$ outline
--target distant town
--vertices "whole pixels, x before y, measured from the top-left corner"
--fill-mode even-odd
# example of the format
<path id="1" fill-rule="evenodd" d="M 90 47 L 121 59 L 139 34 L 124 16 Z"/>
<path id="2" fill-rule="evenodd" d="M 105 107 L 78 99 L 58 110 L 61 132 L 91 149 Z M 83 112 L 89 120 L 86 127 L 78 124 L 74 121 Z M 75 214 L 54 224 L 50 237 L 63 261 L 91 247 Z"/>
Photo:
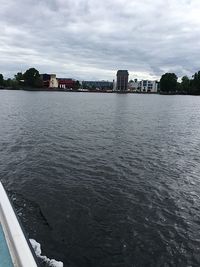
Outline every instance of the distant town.
<path id="1" fill-rule="evenodd" d="M 24 88 L 24 87 L 36 89 L 51 90 L 68 91 L 91 92 L 108 92 L 106 93 L 119 92 L 126 93 L 130 92 L 157 93 L 159 88 L 159 81 L 141 80 L 133 79 L 135 80 L 129 80 L 129 74 L 127 70 L 117 70 L 116 80 L 110 81 L 101 80 L 101 81 L 90 80 L 86 80 L 80 81 L 70 78 L 63 77 L 59 78 L 54 74 L 40 74 L 35 68 L 31 68 L 24 73 L 17 73 L 14 80 L 9 79 L 5 81 L 2 79 L 0 79 L 3 82 L 0 82 L 1 87 L 15 88 Z"/>
<path id="2" fill-rule="evenodd" d="M 112 81 L 100 80 L 102 81 L 89 80 L 85 80 L 81 81 L 70 78 L 64 77 L 59 78 L 54 74 L 46 74 L 48 73 L 41 74 L 34 68 L 30 68 L 23 73 L 19 72 L 15 75 L 13 79 L 9 78 L 5 80 L 2 74 L 0 74 L 0 89 L 31 90 L 57 91 L 84 92 L 93 92 L 116 93 L 150 93 L 157 94 L 155 93 L 166 94 L 185 94 L 200 95 L 200 71 L 195 73 L 190 80 L 187 76 L 183 76 L 181 82 L 178 82 L 178 78 L 175 73 L 166 73 L 161 76 L 160 80 L 151 80 L 143 79 L 145 80 L 131 79 L 129 81 L 129 74 L 128 70 L 118 70 L 116 74 L 116 78 Z"/>

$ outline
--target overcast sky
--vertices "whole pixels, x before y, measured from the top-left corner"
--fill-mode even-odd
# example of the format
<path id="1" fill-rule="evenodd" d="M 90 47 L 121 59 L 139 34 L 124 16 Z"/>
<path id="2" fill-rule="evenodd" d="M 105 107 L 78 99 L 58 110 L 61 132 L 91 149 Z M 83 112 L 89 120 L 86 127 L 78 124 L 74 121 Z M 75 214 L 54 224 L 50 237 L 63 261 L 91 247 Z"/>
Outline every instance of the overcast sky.
<path id="1" fill-rule="evenodd" d="M 129 69 L 130 78 L 147 78 L 156 79 L 166 72 L 174 72 L 180 77 L 184 75 L 192 75 L 195 71 L 200 70 L 200 0 L 194 0 L 18 0 L 1 0 L 0 17 L 0 73 L 7 77 L 11 77 L 18 71 L 24 71 L 30 67 L 35 67 L 42 73 L 56 73 L 58 77 L 70 77 L 82 80 L 110 80 L 114 79 L 118 69 Z"/>

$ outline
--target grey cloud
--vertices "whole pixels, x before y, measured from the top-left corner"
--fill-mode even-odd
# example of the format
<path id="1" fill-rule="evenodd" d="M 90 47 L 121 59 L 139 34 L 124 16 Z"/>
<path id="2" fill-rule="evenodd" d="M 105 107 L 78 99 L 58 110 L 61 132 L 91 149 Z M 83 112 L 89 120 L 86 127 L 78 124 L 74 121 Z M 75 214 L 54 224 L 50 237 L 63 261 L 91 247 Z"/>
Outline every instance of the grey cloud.
<path id="1" fill-rule="evenodd" d="M 17 72 L 31 66 L 37 67 L 42 72 L 55 72 L 59 76 L 65 76 L 83 79 L 113 79 L 117 69 L 129 69 L 131 78 L 135 76 L 143 78 L 149 77 L 158 78 L 164 71 L 175 71 L 179 76 L 186 75 L 191 75 L 199 69 L 198 51 L 200 36 L 198 9 L 200 4 L 197 0 L 190 1 L 186 0 L 175 1 L 171 0 L 166 1 L 158 0 L 153 1 L 147 0 L 134 1 L 120 0 L 111 1 L 83 0 L 44 0 L 38 1 L 30 0 L 26 1 L 2 0 L 2 7 L 0 11 L 0 51 L 1 55 L 0 72 L 7 76 L 12 75 Z"/>

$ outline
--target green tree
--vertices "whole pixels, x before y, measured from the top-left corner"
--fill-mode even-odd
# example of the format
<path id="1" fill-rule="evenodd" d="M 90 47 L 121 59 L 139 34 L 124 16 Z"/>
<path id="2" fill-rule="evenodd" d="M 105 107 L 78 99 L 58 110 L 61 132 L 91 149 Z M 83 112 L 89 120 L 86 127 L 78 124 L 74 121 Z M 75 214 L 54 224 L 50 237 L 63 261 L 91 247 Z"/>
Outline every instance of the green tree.
<path id="1" fill-rule="evenodd" d="M 177 88 L 177 79 L 178 79 L 175 73 L 167 73 L 163 74 L 160 80 L 160 88 L 161 92 L 172 93 L 170 92 L 175 92 Z"/>
<path id="2" fill-rule="evenodd" d="M 13 89 L 19 89 L 19 85 L 17 81 L 15 80 L 17 79 L 13 79 L 9 78 L 5 80 L 4 81 L 4 85 L 6 88 Z"/>
<path id="3" fill-rule="evenodd" d="M 75 88 L 76 90 L 80 88 L 80 86 L 81 86 L 79 81 L 77 80 L 75 83 Z"/>
<path id="4" fill-rule="evenodd" d="M 183 76 L 182 79 L 180 86 L 180 91 L 184 93 L 189 93 L 190 89 L 190 80 L 187 76 Z"/>
<path id="5" fill-rule="evenodd" d="M 41 77 L 40 76 L 38 77 L 37 78 L 35 82 L 35 87 L 38 88 L 42 88 L 43 86 L 43 81 Z"/>
<path id="6" fill-rule="evenodd" d="M 0 74 L 0 86 L 3 86 L 4 84 L 4 78 L 2 74 Z"/>
<path id="7" fill-rule="evenodd" d="M 25 85 L 26 85 L 30 87 L 38 87 L 38 81 L 40 80 L 40 76 L 39 71 L 34 68 L 31 68 L 27 70 L 26 71 L 23 75 Z"/>
<path id="8" fill-rule="evenodd" d="M 15 77 L 12 81 L 12 86 L 14 89 L 18 89 L 23 86 L 24 86 L 24 78 L 22 72 L 19 72 L 15 75 L 13 76 Z"/>
<path id="9" fill-rule="evenodd" d="M 190 93 L 192 94 L 199 95 L 200 93 L 200 71 L 196 72 L 193 76 L 193 79 L 191 81 L 191 88 Z"/>
<path id="10" fill-rule="evenodd" d="M 11 78 L 7 78 L 9 79 L 5 80 L 5 83 L 6 87 L 12 87 L 12 79 Z"/>
<path id="11" fill-rule="evenodd" d="M 177 92 L 181 94 L 182 93 L 184 93 L 182 89 L 181 83 L 179 82 L 177 82 L 177 89 L 176 87 Z"/>
<path id="12" fill-rule="evenodd" d="M 16 81 L 21 82 L 25 79 L 24 78 L 22 72 L 18 72 L 15 76 Z"/>

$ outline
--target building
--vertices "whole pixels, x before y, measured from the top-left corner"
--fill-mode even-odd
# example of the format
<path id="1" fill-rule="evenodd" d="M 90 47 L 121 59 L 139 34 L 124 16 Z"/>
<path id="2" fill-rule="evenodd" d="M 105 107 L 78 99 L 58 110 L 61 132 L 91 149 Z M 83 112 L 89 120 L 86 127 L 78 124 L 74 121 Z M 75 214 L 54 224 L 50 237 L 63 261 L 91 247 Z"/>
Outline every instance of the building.
<path id="1" fill-rule="evenodd" d="M 82 81 L 82 87 L 85 89 L 96 90 L 99 91 L 97 90 L 101 91 L 114 89 L 113 88 L 113 82 L 105 81 Z"/>
<path id="2" fill-rule="evenodd" d="M 58 88 L 58 81 L 55 74 L 51 74 L 50 76 L 49 87 L 52 88 Z"/>
<path id="3" fill-rule="evenodd" d="M 40 76 L 43 82 L 43 87 L 49 88 L 49 83 L 51 76 L 50 74 L 41 74 Z"/>
<path id="4" fill-rule="evenodd" d="M 129 74 L 127 70 L 118 70 L 117 73 L 117 79 L 116 90 L 120 92 L 127 92 L 128 88 L 128 78 Z"/>
<path id="5" fill-rule="evenodd" d="M 71 89 L 69 90 L 75 89 L 76 81 L 74 79 L 68 78 L 58 78 L 58 87 L 62 89 Z"/>
<path id="6" fill-rule="evenodd" d="M 43 82 L 43 87 L 48 88 L 58 88 L 58 81 L 56 77 L 56 74 L 41 74 L 40 76 Z"/>
<path id="7" fill-rule="evenodd" d="M 139 87 L 137 88 L 141 91 L 139 92 L 142 92 L 157 93 L 158 91 L 158 82 L 156 81 L 147 80 L 143 80 L 139 82 Z"/>
<path id="8" fill-rule="evenodd" d="M 133 79 L 135 80 L 131 80 L 128 84 L 128 87 L 129 91 L 136 92 L 153 93 L 157 93 L 159 89 L 159 82 L 157 81 L 146 80 L 138 81 L 137 79 Z"/>

